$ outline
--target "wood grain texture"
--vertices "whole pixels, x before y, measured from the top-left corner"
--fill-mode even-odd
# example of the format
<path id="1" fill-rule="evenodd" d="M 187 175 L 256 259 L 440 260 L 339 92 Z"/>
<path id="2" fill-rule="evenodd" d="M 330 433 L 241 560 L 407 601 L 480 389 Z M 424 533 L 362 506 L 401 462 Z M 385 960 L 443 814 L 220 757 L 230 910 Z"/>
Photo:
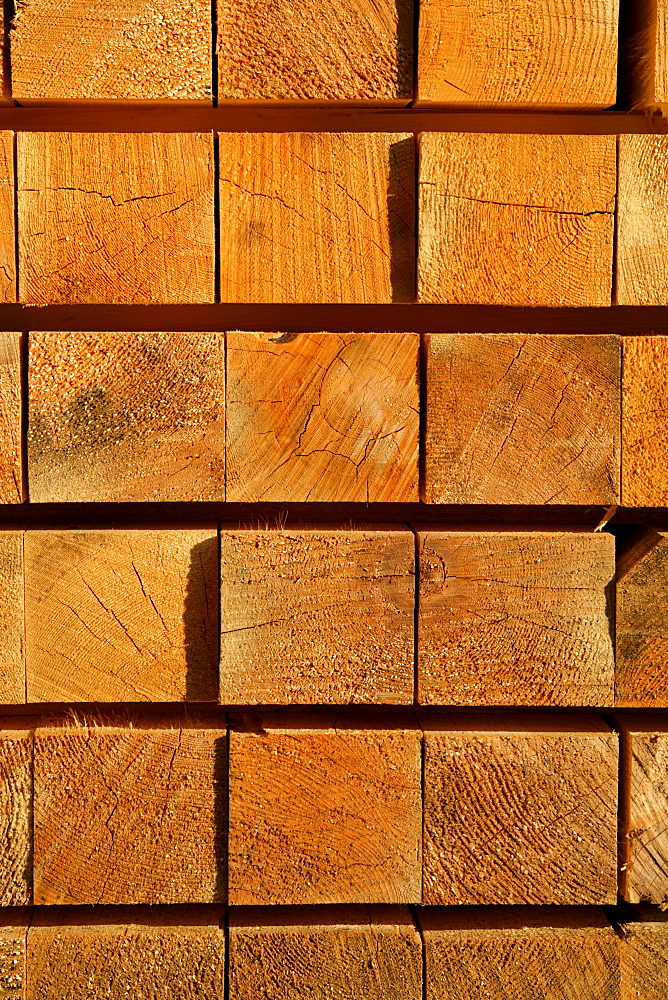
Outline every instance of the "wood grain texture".
<path id="1" fill-rule="evenodd" d="M 616 590 L 616 704 L 620 706 L 652 707 L 659 708 L 668 707 L 668 676 L 666 670 L 666 659 L 668 655 L 668 624 L 665 611 L 668 600 L 668 534 L 647 529 L 627 554 L 625 565 L 618 566 Z"/>
<path id="2" fill-rule="evenodd" d="M 265 0 L 241 4 L 226 0 L 217 0 L 218 46 L 218 101 L 285 102 L 372 102 L 376 104 L 406 105 L 412 98 L 413 0 L 346 0 L 335 4 L 330 0 L 315 5 L 307 0 Z"/>
<path id="3" fill-rule="evenodd" d="M 68 729 L 38 729 L 35 739 L 34 845 L 34 900 L 36 904 L 220 903 L 223 881 L 222 828 L 225 806 L 225 771 L 226 740 L 224 732 L 200 728 L 149 730 L 75 727 Z"/>
<path id="4" fill-rule="evenodd" d="M 492 910 L 486 907 L 422 910 L 420 918 L 425 944 L 426 1000 L 560 1000 L 620 1000 L 620 972 L 619 941 L 612 926 L 601 911 L 593 908 L 555 907 Z"/>
<path id="5" fill-rule="evenodd" d="M 214 301 L 214 189 L 212 136 L 207 134 L 155 133 L 21 133 L 18 139 L 18 185 L 20 300 L 27 303 L 193 303 Z"/>
<path id="6" fill-rule="evenodd" d="M 8 705 L 26 703 L 26 680 L 24 654 L 24 609 L 23 532 L 3 531 L 0 536 L 0 703 Z"/>
<path id="7" fill-rule="evenodd" d="M 625 506 L 668 506 L 668 390 L 665 373 L 668 362 L 668 336 L 624 337 L 623 347 L 622 466 L 622 501 Z"/>
<path id="8" fill-rule="evenodd" d="M 150 912 L 133 907 L 84 907 L 42 908 L 36 912 L 28 934 L 28 968 L 26 1000 L 62 1000 L 67 997 L 95 1000 L 156 1000 L 160 997 L 169 997 L 173 1000 L 218 1000 L 224 995 L 225 937 L 219 926 L 220 913 L 193 907 L 152 907 Z"/>
<path id="9" fill-rule="evenodd" d="M 393 731 L 263 731 L 230 733 L 229 898 L 230 904 L 380 903 L 420 902 L 421 892 L 421 821 L 420 744 L 417 732 Z"/>
<path id="10" fill-rule="evenodd" d="M 33 502 L 217 501 L 225 499 L 225 425 L 224 406 L 225 350 L 223 333 L 35 333 L 29 337 L 29 405 L 28 460 L 30 497 Z"/>
<path id="11" fill-rule="evenodd" d="M 240 908 L 231 909 L 229 924 L 229 1000 L 302 1000 L 305 996 L 317 1000 L 422 1000 L 422 948 L 420 938 L 407 910 L 387 907 L 303 907 L 287 910 L 278 907 Z"/>
<path id="12" fill-rule="evenodd" d="M 414 680 L 415 547 L 412 532 L 386 531 L 363 532 L 307 531 L 222 531 L 221 536 L 221 618 L 220 701 L 224 704 L 412 704 Z"/>
<path id="13" fill-rule="evenodd" d="M 227 501 L 330 502 L 406 502 L 418 500 L 418 457 L 419 441 L 418 336 L 414 334 L 274 334 L 237 332 L 228 334 L 227 377 Z"/>
<path id="14" fill-rule="evenodd" d="M 537 732 L 500 731 L 492 732 L 428 732 L 425 738 L 424 903 L 444 905 L 467 904 L 602 904 L 616 901 L 617 829 L 617 736 L 607 731 Z"/>
<path id="15" fill-rule="evenodd" d="M 420 140 L 418 300 L 428 303 L 534 306 L 605 306 L 611 303 L 616 167 L 615 138 L 611 136 L 507 135 L 425 133 Z"/>
<path id="16" fill-rule="evenodd" d="M 507 0 L 502 5 L 490 0 L 466 0 L 456 3 L 451 0 L 423 0 L 420 9 L 417 96 L 419 102 L 475 106 L 500 107 L 544 106 L 564 109 L 570 107 L 604 108 L 614 104 L 616 100 L 618 0 Z"/>
<path id="17" fill-rule="evenodd" d="M 11 33 L 12 97 L 22 103 L 36 102 L 138 100 L 142 101 L 211 100 L 211 8 L 207 0 L 144 0 L 127 5 L 117 0 L 95 0 L 84 7 L 69 0 L 59 6 L 57 18 L 50 0 L 20 0 Z"/>
<path id="18" fill-rule="evenodd" d="M 628 851 L 628 868 L 626 874 L 626 898 L 631 902 L 637 903 L 642 901 L 664 905 L 668 902 L 668 830 L 666 824 L 668 809 L 668 737 L 662 720 L 657 720 L 654 727 L 646 718 L 623 721 L 623 727 L 631 748 L 630 801 L 629 824 L 626 840 Z"/>
<path id="19" fill-rule="evenodd" d="M 617 252 L 617 303 L 621 305 L 668 305 L 668 269 L 665 258 L 665 221 L 668 210 L 668 136 L 654 135 L 620 135 L 619 140 L 619 174 Z"/>
<path id="20" fill-rule="evenodd" d="M 428 334 L 424 498 L 428 503 L 609 504 L 619 502 L 620 430 L 620 340 L 616 337 L 526 335 Z"/>
<path id="21" fill-rule="evenodd" d="M 364 303 L 413 302 L 415 281 L 414 194 L 415 154 L 413 137 L 402 133 L 224 133 L 220 135 L 220 293 L 222 302 Z"/>
<path id="22" fill-rule="evenodd" d="M 2 720 L 0 727 L 0 906 L 20 906 L 32 903 L 32 876 L 31 869 L 32 847 L 32 779 L 33 745 L 32 732 L 22 729 L 6 720 Z M 0 977 L 0 996 L 2 987 Z"/>
<path id="23" fill-rule="evenodd" d="M 420 703 L 427 704 L 472 705 L 501 705 L 612 706 L 614 698 L 614 660 L 611 587 L 615 572 L 615 539 L 606 533 L 544 532 L 429 532 L 418 534 L 420 561 L 420 595 L 418 655 Z"/>
<path id="24" fill-rule="evenodd" d="M 0 302 L 15 302 L 17 297 L 16 288 L 15 235 L 15 220 L 14 203 L 15 199 L 14 136 L 13 132 L 1 130 L 0 135 Z M 0 46 L 0 57 L 3 50 Z"/>
<path id="25" fill-rule="evenodd" d="M 643 913 L 644 919 L 625 923 L 624 928 L 625 933 L 621 948 L 622 990 L 622 1000 L 663 1000 L 668 994 L 668 928 L 666 914 L 654 909 Z"/>
<path id="26" fill-rule="evenodd" d="M 25 908 L 14 908 L 10 911 L 6 911 L 0 919 L 0 1000 L 25 1000 L 26 971 L 26 941 L 28 928 L 31 918 L 31 911 Z"/>
<path id="27" fill-rule="evenodd" d="M 27 692 L 29 702 L 217 701 L 217 543 L 215 530 L 113 530 L 28 532 L 25 539 Z"/>
<path id="28" fill-rule="evenodd" d="M 0 504 L 15 504 L 23 501 L 22 434 L 21 363 L 21 334 L 12 332 L 0 332 Z"/>
<path id="29" fill-rule="evenodd" d="M 654 101 L 661 103 L 668 103 L 668 0 L 653 0 L 652 4 L 656 12 L 655 45 L 654 56 L 655 86 Z"/>

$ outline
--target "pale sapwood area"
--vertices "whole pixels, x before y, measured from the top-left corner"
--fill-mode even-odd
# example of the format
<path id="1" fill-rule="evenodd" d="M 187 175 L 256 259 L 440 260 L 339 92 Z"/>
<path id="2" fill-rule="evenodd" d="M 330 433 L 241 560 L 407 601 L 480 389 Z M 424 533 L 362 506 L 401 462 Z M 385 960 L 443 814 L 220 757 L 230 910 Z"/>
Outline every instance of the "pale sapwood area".
<path id="1" fill-rule="evenodd" d="M 420 4 L 417 98 L 419 104 L 451 104 L 462 106 L 504 107 L 603 108 L 614 104 L 616 96 L 619 1 L 614 0 L 506 0 L 502 3 L 492 0 L 423 0 Z"/>
<path id="2" fill-rule="evenodd" d="M 665 819 L 668 808 L 668 737 L 664 719 L 651 713 L 633 714 L 620 720 L 620 726 L 626 747 L 626 780 L 628 801 L 628 814 L 622 827 L 621 857 L 624 863 L 621 890 L 626 899 L 634 903 L 644 902 L 661 905 L 664 909 L 668 900 L 668 833 Z"/>
<path id="3" fill-rule="evenodd" d="M 668 136 L 649 135 L 645 136 L 620 135 L 619 140 L 619 176 L 617 254 L 617 304 L 622 305 L 665 305 L 668 301 L 668 266 L 666 262 L 666 217 L 668 213 Z"/>
<path id="4" fill-rule="evenodd" d="M 214 198 L 213 137 L 206 133 L 49 133 L 21 133 L 18 137 L 18 248 L 21 300 L 32 304 L 101 302 L 138 304 L 212 302 L 214 298 Z"/>
<path id="5" fill-rule="evenodd" d="M 477 723 L 475 717 L 444 716 L 443 721 L 430 724 L 425 731 L 424 794 L 424 903 L 440 905 L 614 904 L 617 890 L 617 820 L 618 738 L 602 723 L 561 718 L 537 731 L 530 718 L 495 716 Z"/>
<path id="6" fill-rule="evenodd" d="M 19 0 L 10 35 L 12 98 L 22 103 L 58 101 L 212 101 L 211 8 L 210 0 L 137 0 L 130 5 L 114 0 L 95 0 L 84 7 L 69 0 L 59 0 L 56 11 L 52 0 Z"/>
<path id="7" fill-rule="evenodd" d="M 33 502 L 195 502 L 225 500 L 225 342 L 223 333 L 80 333 L 37 332 L 29 334 L 29 390 L 28 467 L 30 498 Z"/>
<path id="8" fill-rule="evenodd" d="M 614 220 L 616 188 L 616 144 L 613 136 L 535 135 L 443 133 L 425 133 L 420 137 L 418 299 L 421 303 L 535 306 L 604 306 L 611 305 Z"/>
<path id="9" fill-rule="evenodd" d="M 620 452 L 621 362 L 620 338 L 537 334 L 427 334 L 424 498 L 428 503 L 611 504 L 619 502 Z"/>
<path id="10" fill-rule="evenodd" d="M 420 566 L 420 595 L 418 629 L 418 696 L 421 704 L 480 705 L 612 706 L 614 699 L 614 654 L 612 613 L 615 566 L 613 536 L 604 533 L 500 532 L 419 532 L 418 539 Z"/>
<path id="11" fill-rule="evenodd" d="M 415 154 L 413 135 L 401 133 L 229 133 L 220 133 L 220 297 L 222 302 L 366 303 L 413 302 L 415 277 L 414 194 Z"/>
<path id="12" fill-rule="evenodd" d="M 308 717 L 301 728 L 281 728 L 279 722 L 263 720 L 249 729 L 230 732 L 229 851 L 228 897 L 230 904 L 383 903 L 419 902 L 422 894 L 420 736 L 417 731 L 398 729 L 381 730 L 309 729 Z"/>
<path id="13" fill-rule="evenodd" d="M 220 702 L 224 704 L 413 704 L 414 670 L 415 544 L 411 531 L 341 532 L 327 531 L 221 531 L 221 613 Z"/>
<path id="14" fill-rule="evenodd" d="M 414 334 L 282 334 L 231 332 L 227 339 L 227 501 L 393 502 L 418 500 L 419 399 L 418 372 L 419 337 Z"/>

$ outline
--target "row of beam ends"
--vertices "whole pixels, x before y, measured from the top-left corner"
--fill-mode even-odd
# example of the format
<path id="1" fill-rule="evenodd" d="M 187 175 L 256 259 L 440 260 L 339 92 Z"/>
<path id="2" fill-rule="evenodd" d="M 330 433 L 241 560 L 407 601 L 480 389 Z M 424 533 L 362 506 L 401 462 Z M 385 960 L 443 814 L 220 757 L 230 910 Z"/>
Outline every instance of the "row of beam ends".
<path id="1" fill-rule="evenodd" d="M 179 502 L 378 503 L 584 505 L 643 507 L 668 504 L 668 338 L 573 335 L 467 334 L 422 335 L 415 334 L 253 333 L 44 333 L 29 334 L 23 360 L 19 333 L 0 333 L 0 499 L 1 503 Z"/>
<path id="2" fill-rule="evenodd" d="M 357 907 L 233 908 L 225 914 L 213 908 L 83 908 L 52 911 L 0 911 L 0 990 L 15 1000 L 60 1000 L 64 997 L 109 998 L 170 996 L 176 1000 L 217 1000 L 224 995 L 233 1000 L 289 1000 L 362 997 L 369 1000 L 477 1000 L 481 995 L 491 999 L 548 1000 L 555 996 L 584 1000 L 661 1000 L 668 990 L 668 928 L 664 914 L 654 910 L 603 913 L 591 908 L 485 908 L 457 910 L 425 909 L 412 913 L 401 907 Z"/>
<path id="3" fill-rule="evenodd" d="M 0 533 L 1 703 L 219 702 L 227 705 L 316 704 L 511 706 L 667 707 L 668 693 L 665 664 L 668 545 L 665 534 L 650 529 L 633 536 L 615 571 L 615 539 L 606 532 L 514 531 L 476 532 L 385 530 L 208 529 L 36 530 Z"/>
<path id="4" fill-rule="evenodd" d="M 47 0 L 23 0 L 10 27 L 5 100 L 23 104 L 71 101 L 163 101 L 238 102 L 321 102 L 405 105 L 412 101 L 467 107 L 605 108 L 616 103 L 619 43 L 622 47 L 623 98 L 634 104 L 668 101 L 667 7 L 664 0 L 638 4 L 633 16 L 625 15 L 618 40 L 619 0 L 544 0 L 539 5 L 512 0 L 469 0 L 456 5 L 438 0 L 391 0 L 279 2 L 243 3 L 219 0 L 212 7 L 208 0 L 143 0 L 129 9 L 119 0 L 111 0 L 102 7 L 72 9 L 64 19 L 54 19 Z M 415 25 L 419 17 L 419 32 L 414 42 Z"/>
<path id="5" fill-rule="evenodd" d="M 664 249 L 668 209 L 668 135 L 537 135 L 428 132 L 421 136 L 418 168 L 414 136 L 406 133 L 133 133 L 19 132 L 15 159 L 13 134 L 1 132 L 0 143 L 0 301 L 34 304 L 117 303 L 386 303 L 479 304 L 544 307 L 592 307 L 618 305 L 665 305 L 668 301 L 668 266 Z"/>

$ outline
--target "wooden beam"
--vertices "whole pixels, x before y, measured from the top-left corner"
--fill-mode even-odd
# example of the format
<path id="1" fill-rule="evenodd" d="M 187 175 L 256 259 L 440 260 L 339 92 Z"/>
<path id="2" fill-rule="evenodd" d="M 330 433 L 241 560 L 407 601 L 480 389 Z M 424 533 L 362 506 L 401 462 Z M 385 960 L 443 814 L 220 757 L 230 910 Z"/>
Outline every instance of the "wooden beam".
<path id="1" fill-rule="evenodd" d="M 656 908 L 642 907 L 638 915 L 642 919 L 625 921 L 623 927 L 624 934 L 621 945 L 622 975 L 622 1000 L 663 1000 L 668 993 L 668 916 Z"/>
<path id="2" fill-rule="evenodd" d="M 188 906 L 152 907 L 150 911 L 136 907 L 43 907 L 36 911 L 28 933 L 26 1000 L 58 1000 L 69 995 L 94 1000 L 120 1000 L 130 996 L 139 1000 L 162 996 L 178 1000 L 213 999 L 223 996 L 225 976 L 225 936 L 220 924 L 222 913 L 216 908 L 202 909 Z"/>
<path id="3" fill-rule="evenodd" d="M 43 305 L 51 303 L 200 303 L 214 301 L 214 200 L 213 145 L 211 134 L 20 133 L 18 140 L 18 184 L 20 301 Z M 112 169 L 112 165 L 122 163 L 123 170 Z"/>
<path id="4" fill-rule="evenodd" d="M 619 177 L 617 239 L 617 305 L 665 306 L 668 301 L 668 267 L 664 258 L 665 220 L 668 209 L 668 136 L 653 135 L 645 136 L 620 135 L 619 140 Z"/>
<path id="5" fill-rule="evenodd" d="M 660 715 L 645 713 L 622 718 L 620 724 L 627 744 L 629 765 L 627 794 L 629 798 L 628 828 L 624 831 L 627 869 L 622 887 L 626 899 L 633 903 L 648 902 L 663 905 L 668 902 L 668 835 L 665 819 L 668 808 L 668 738 L 665 721 Z"/>
<path id="6" fill-rule="evenodd" d="M 615 569 L 613 536 L 604 533 L 552 532 L 435 532 L 418 533 L 420 568 L 420 598 L 418 636 L 419 699 L 422 704 L 491 706 L 495 705 L 612 706 L 614 697 L 614 655 L 612 633 L 612 591 Z"/>
<path id="7" fill-rule="evenodd" d="M 306 997 L 362 998 L 369 1000 L 422 1000 L 422 949 L 420 939 L 407 909 L 381 906 L 323 907 L 301 906 L 288 909 L 280 907 L 235 907 L 229 911 L 229 1000 L 254 1000 L 259 997 L 299 1000 Z"/>
<path id="8" fill-rule="evenodd" d="M 619 504 L 620 426 L 620 340 L 616 337 L 522 335 L 428 334 L 424 498 L 429 503 Z"/>
<path id="9" fill-rule="evenodd" d="M 614 104 L 616 100 L 618 0 L 543 0 L 539 3 L 526 3 L 521 0 L 507 0 L 502 5 L 490 0 L 470 0 L 454 5 L 437 0 L 422 0 L 420 7 L 417 104 L 495 107 L 604 108 Z"/>
<path id="10" fill-rule="evenodd" d="M 501 720 L 498 715 L 485 718 L 446 716 L 428 726 L 425 736 L 424 865 L 424 903 L 443 905 L 602 904 L 616 901 L 618 738 L 602 724 L 564 717 L 540 730 L 525 715 Z"/>
<path id="11" fill-rule="evenodd" d="M 659 336 L 624 337 L 623 350 L 622 464 L 622 503 L 626 506 L 668 506 L 668 390 L 666 386 L 665 367 L 668 362 L 668 338 Z"/>
<path id="12" fill-rule="evenodd" d="M 29 339 L 29 406 L 28 459 L 30 500 L 39 503 L 70 502 L 220 501 L 225 499 L 225 348 L 223 333 L 33 333 Z"/>
<path id="13" fill-rule="evenodd" d="M 413 302 L 415 280 L 414 221 L 415 153 L 413 136 L 405 133 L 316 133 L 250 134 L 220 133 L 220 297 L 222 302 L 364 303 Z"/>
<path id="14" fill-rule="evenodd" d="M 34 903 L 41 904 L 213 903 L 222 901 L 223 865 L 221 830 L 225 808 L 225 772 L 226 740 L 224 732 L 191 725 L 186 729 L 168 727 L 150 729 L 76 726 L 38 729 L 35 739 L 34 814 Z"/>
<path id="15" fill-rule="evenodd" d="M 424 908 L 419 915 L 425 944 L 426 1000 L 523 1000 L 528 997 L 544 1000 L 556 996 L 594 1000 L 620 1000 L 620 943 L 612 926 L 601 911 L 592 907 L 529 907 L 470 907 Z"/>
<path id="16" fill-rule="evenodd" d="M 224 704 L 413 704 L 414 659 L 415 546 L 412 533 L 395 531 L 222 531 L 221 536 L 221 620 L 220 701 Z"/>
<path id="17" fill-rule="evenodd" d="M 420 138 L 418 299 L 422 303 L 463 304 L 490 304 L 508 306 L 605 306 L 611 304 L 614 217 L 616 186 L 616 148 L 614 138 L 603 136 L 493 135 L 426 133 Z"/>
<path id="18" fill-rule="evenodd" d="M 26 984 L 26 942 L 28 927 L 31 920 L 31 909 L 15 907 L 5 912 L 0 919 L 0 996 L 5 1000 L 24 1000 Z"/>
<path id="19" fill-rule="evenodd" d="M 129 6 L 118 0 L 95 0 L 83 7 L 68 0 L 59 8 L 59 16 L 55 19 L 47 0 L 25 0 L 17 9 L 11 30 L 12 97 L 22 104 L 73 101 L 203 101 L 211 104 L 211 8 L 208 0 L 140 0 Z"/>
<path id="20" fill-rule="evenodd" d="M 418 495 L 419 403 L 417 334 L 281 334 L 236 332 L 228 335 L 227 380 L 227 501 L 340 502 L 417 501 Z"/>
<path id="21" fill-rule="evenodd" d="M 361 2 L 324 0 L 317 4 L 270 0 L 241 5 L 230 0 L 217 0 L 218 103 L 251 102 L 315 102 L 327 105 L 354 102 L 404 106 L 413 98 L 413 0 L 365 0 Z"/>
<path id="22" fill-rule="evenodd" d="M 27 687 L 30 702 L 217 701 L 217 532 L 204 530 L 114 530 L 28 532 L 25 538 Z"/>
<path id="23" fill-rule="evenodd" d="M 229 904 L 402 903 L 421 901 L 421 824 L 420 741 L 418 732 L 399 729 L 367 730 L 317 729 L 305 719 L 303 727 L 287 729 L 262 718 L 252 721 L 245 731 L 230 732 Z"/>
<path id="24" fill-rule="evenodd" d="M 33 743 L 32 732 L 27 729 L 20 729 L 30 721 L 3 719 L 0 725 L 0 845 L 0 906 L 22 906 L 32 903 L 32 789 Z"/>

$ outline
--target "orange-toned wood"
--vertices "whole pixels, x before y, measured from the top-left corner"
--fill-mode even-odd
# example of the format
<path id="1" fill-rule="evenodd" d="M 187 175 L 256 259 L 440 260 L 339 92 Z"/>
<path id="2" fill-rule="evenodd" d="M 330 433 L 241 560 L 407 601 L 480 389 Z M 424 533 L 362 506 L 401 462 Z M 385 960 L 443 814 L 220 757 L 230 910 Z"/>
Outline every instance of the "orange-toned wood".
<path id="1" fill-rule="evenodd" d="M 348 703 L 411 704 L 413 700 L 414 648 L 415 540 L 411 532 L 378 531 L 374 532 L 272 531 L 222 531 L 221 536 L 221 617 L 220 702 L 231 704 L 344 704 Z"/>
<path id="2" fill-rule="evenodd" d="M 220 293 L 222 302 L 340 302 L 363 303 L 412 302 L 415 284 L 414 215 L 415 157 L 413 136 L 397 133 L 226 133 L 220 135 Z"/>
<path id="3" fill-rule="evenodd" d="M 19 503 L 23 500 L 22 463 L 22 408 L 25 403 L 22 399 L 21 386 L 20 334 L 11 332 L 0 332 L 0 503 Z"/>
<path id="4" fill-rule="evenodd" d="M 668 135 L 621 135 L 619 139 L 619 176 L 617 262 L 617 302 L 621 305 L 668 305 L 668 268 L 665 257 L 665 221 L 668 210 Z"/>
<path id="5" fill-rule="evenodd" d="M 28 928 L 31 920 L 31 911 L 26 908 L 15 908 L 4 913 L 0 920 L 0 996 L 5 1000 L 22 1000 L 25 996 L 26 941 Z"/>
<path id="6" fill-rule="evenodd" d="M 305 997 L 335 997 L 339 1000 L 422 1000 L 422 946 L 408 909 L 382 906 L 324 907 L 301 907 L 287 909 L 280 907 L 232 908 L 229 919 L 229 1000 L 255 1000 L 260 997 L 300 1000 Z"/>
<path id="7" fill-rule="evenodd" d="M 48 0 L 21 0 L 11 31 L 12 97 L 23 104 L 73 100 L 82 101 L 138 100 L 142 101 L 211 100 L 211 7 L 208 0 L 141 0 L 128 5 L 118 0 L 95 0 L 84 7 L 68 0 L 59 6 L 57 18 Z"/>
<path id="8" fill-rule="evenodd" d="M 617 567 L 616 606 L 616 704 L 620 706 L 652 707 L 659 708 L 668 707 L 668 678 L 666 668 L 666 658 L 668 654 L 668 624 L 665 611 L 668 598 L 668 534 L 647 528 L 631 541 Z"/>
<path id="9" fill-rule="evenodd" d="M 217 701 L 217 534 L 210 530 L 118 530 L 28 532 L 25 537 L 27 690 L 29 702 Z"/>
<path id="10" fill-rule="evenodd" d="M 225 937 L 220 925 L 221 913 L 216 909 L 184 906 L 152 907 L 150 911 L 136 907 L 44 907 L 36 911 L 28 933 L 28 948 L 26 1000 L 60 1000 L 67 996 L 100 1000 L 104 997 L 110 1000 L 148 1000 L 161 996 L 181 1000 L 216 1000 L 223 995 L 225 975 Z"/>
<path id="11" fill-rule="evenodd" d="M 0 906 L 20 906 L 32 903 L 32 782 L 33 739 L 31 731 L 20 729 L 21 721 L 15 723 L 8 719 L 2 719 L 0 726 Z"/>
<path id="12" fill-rule="evenodd" d="M 30 333 L 28 460 L 30 499 L 34 502 L 212 501 L 225 499 L 225 354 L 224 335 L 219 333 Z"/>
<path id="13" fill-rule="evenodd" d="M 418 500 L 419 393 L 418 386 L 418 336 L 414 334 L 284 334 L 235 332 L 228 335 L 227 374 L 227 500 L 232 501 L 408 502 Z"/>
<path id="14" fill-rule="evenodd" d="M 488 0 L 466 0 L 458 4 L 440 0 L 422 0 L 420 7 L 417 98 L 419 103 L 436 103 L 463 106 L 512 107 L 540 106 L 556 108 L 580 107 L 603 108 L 615 104 L 616 93 L 619 2 L 615 0 L 508 0 L 501 4 Z"/>
<path id="15" fill-rule="evenodd" d="M 668 831 L 666 827 L 666 814 L 668 810 L 668 733 L 664 717 L 647 714 L 622 718 L 620 723 L 627 742 L 630 774 L 627 774 L 629 803 L 628 828 L 625 832 L 626 865 L 622 887 L 626 899 L 634 903 L 643 901 L 664 906 L 668 901 Z"/>
<path id="16" fill-rule="evenodd" d="M 419 902 L 421 895 L 421 819 L 420 744 L 418 732 L 398 730 L 353 731 L 342 729 L 299 730 L 265 729 L 261 721 L 250 731 L 230 732 L 229 872 L 228 895 L 230 904 L 387 903 Z"/>
<path id="17" fill-rule="evenodd" d="M 647 336 L 623 338 L 622 474 L 622 501 L 625 506 L 668 506 L 668 388 L 666 380 L 666 368 L 668 364 L 668 337 Z"/>
<path id="18" fill-rule="evenodd" d="M 639 914 L 643 919 L 624 922 L 624 935 L 621 946 L 622 988 L 622 1000 L 663 1000 L 668 994 L 668 916 L 656 908 L 642 907 Z"/>
<path id="19" fill-rule="evenodd" d="M 0 535 L 0 704 L 19 704 L 26 702 L 26 683 L 24 653 L 24 609 L 23 532 L 3 531 Z"/>
<path id="20" fill-rule="evenodd" d="M 222 826 L 225 809 L 225 774 L 226 740 L 224 732 L 190 726 L 186 728 L 141 729 L 78 726 L 38 730 L 35 739 L 34 837 L 34 900 L 36 904 L 99 904 L 221 902 L 224 880 Z"/>
<path id="21" fill-rule="evenodd" d="M 428 532 L 419 534 L 420 572 L 420 602 L 418 636 L 419 698 L 425 704 L 493 706 L 497 705 L 612 706 L 614 697 L 613 601 L 611 592 L 615 571 L 615 539 L 606 533 L 546 532 Z"/>
<path id="22" fill-rule="evenodd" d="M 406 105 L 412 98 L 413 0 L 347 0 L 335 4 L 330 0 L 315 4 L 310 0 L 264 0 L 242 4 L 227 0 L 217 0 L 218 54 L 218 101 L 285 102 L 371 102 L 375 104 Z"/>
<path id="23" fill-rule="evenodd" d="M 615 140 L 614 136 L 457 134 L 425 133 L 420 140 L 418 299 L 428 303 L 517 305 L 521 306 L 605 306 L 611 302 L 616 168 Z"/>
<path id="24" fill-rule="evenodd" d="M 537 730 L 524 716 L 507 722 L 497 716 L 481 731 L 474 717 L 447 717 L 425 736 L 424 903 L 444 905 L 465 904 L 599 904 L 615 902 L 617 889 L 617 790 L 618 768 L 617 736 L 596 722 L 554 720 L 554 725 Z"/>
<path id="25" fill-rule="evenodd" d="M 612 336 L 472 335 L 428 334 L 424 500 L 430 503 L 549 504 L 611 504 L 619 501 L 620 375 L 620 339 Z"/>
<path id="26" fill-rule="evenodd" d="M 16 302 L 15 219 L 14 134 L 8 131 L 0 131 L 0 302 Z M 0 46 L 0 58 L 3 52 Z"/>
<path id="27" fill-rule="evenodd" d="M 214 211 L 213 140 L 209 134 L 21 133 L 18 138 L 18 181 L 20 301 L 31 303 L 181 303 L 212 302 L 214 285 Z"/>
<path id="28" fill-rule="evenodd" d="M 517 1000 L 585 997 L 589 1000 L 620 1000 L 620 943 L 614 929 L 601 910 L 587 907 L 524 907 L 518 908 L 457 907 L 421 910 L 419 917 L 425 942 L 426 1000 Z"/>

